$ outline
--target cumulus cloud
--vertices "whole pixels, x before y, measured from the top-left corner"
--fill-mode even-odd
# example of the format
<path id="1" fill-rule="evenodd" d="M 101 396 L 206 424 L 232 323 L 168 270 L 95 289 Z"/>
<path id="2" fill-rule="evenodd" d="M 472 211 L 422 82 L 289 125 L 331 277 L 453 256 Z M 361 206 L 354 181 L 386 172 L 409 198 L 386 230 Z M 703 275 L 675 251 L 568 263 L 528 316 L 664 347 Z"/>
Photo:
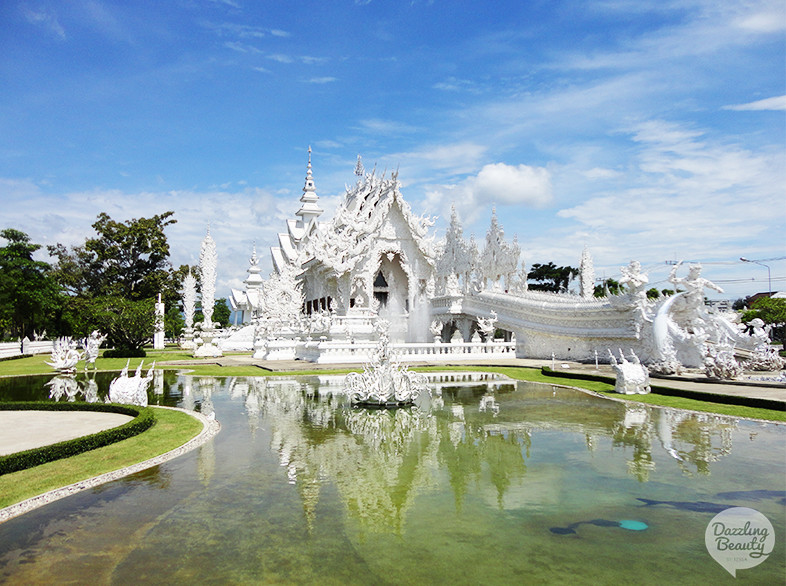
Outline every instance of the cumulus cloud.
<path id="1" fill-rule="evenodd" d="M 544 207 L 552 201 L 553 193 L 550 170 L 542 167 L 534 167 L 522 164 L 516 166 L 503 163 L 486 164 L 476 175 L 468 177 L 457 184 L 434 186 L 427 191 L 426 198 L 428 206 L 441 210 L 443 214 L 449 205 L 454 204 L 462 217 L 471 223 L 476 220 L 480 212 L 488 208 L 489 204 L 512 205 L 520 205 L 537 208 Z"/>

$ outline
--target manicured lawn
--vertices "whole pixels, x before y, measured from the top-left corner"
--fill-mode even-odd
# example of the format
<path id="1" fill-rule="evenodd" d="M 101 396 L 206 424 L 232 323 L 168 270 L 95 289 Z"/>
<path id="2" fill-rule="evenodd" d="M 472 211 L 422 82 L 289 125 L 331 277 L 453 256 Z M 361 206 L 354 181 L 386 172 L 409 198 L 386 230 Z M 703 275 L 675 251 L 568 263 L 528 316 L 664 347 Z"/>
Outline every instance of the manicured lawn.
<path id="1" fill-rule="evenodd" d="M 40 465 L 33 468 L 0 476 L 0 508 L 5 507 L 51 490 L 147 460 L 181 446 L 200 432 L 202 428 L 202 423 L 184 412 L 154 407 L 156 418 L 156 422 L 151 428 L 139 435 L 117 443 L 61 460 Z"/>

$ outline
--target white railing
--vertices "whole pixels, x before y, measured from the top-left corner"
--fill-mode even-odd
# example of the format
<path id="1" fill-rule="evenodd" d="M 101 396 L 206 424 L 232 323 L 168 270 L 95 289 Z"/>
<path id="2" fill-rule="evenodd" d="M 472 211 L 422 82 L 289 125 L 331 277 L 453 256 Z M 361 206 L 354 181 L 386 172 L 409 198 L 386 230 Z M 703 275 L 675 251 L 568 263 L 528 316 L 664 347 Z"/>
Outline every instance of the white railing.
<path id="1" fill-rule="evenodd" d="M 515 358 L 516 345 L 512 342 L 470 342 L 468 343 L 430 343 L 390 344 L 390 351 L 400 362 L 444 362 Z M 377 347 L 376 343 L 321 342 L 317 345 L 308 345 L 297 354 L 300 358 L 323 364 L 360 363 L 368 361 Z"/>
<path id="2" fill-rule="evenodd" d="M 51 353 L 53 349 L 53 341 L 30 341 L 26 339 L 20 342 L 16 341 L 17 342 L 0 343 L 0 358 L 5 358 L 26 355 L 44 354 Z"/>

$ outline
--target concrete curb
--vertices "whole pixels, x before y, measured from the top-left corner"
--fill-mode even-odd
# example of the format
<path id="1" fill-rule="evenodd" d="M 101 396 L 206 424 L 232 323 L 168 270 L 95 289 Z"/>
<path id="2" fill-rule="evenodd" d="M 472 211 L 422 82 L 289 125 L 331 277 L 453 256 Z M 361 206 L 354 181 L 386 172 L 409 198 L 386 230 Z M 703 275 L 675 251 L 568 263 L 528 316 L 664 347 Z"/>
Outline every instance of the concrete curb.
<path id="1" fill-rule="evenodd" d="M 8 520 L 55 501 L 77 493 L 130 475 L 171 460 L 201 446 L 217 435 L 221 428 L 220 423 L 213 419 L 209 419 L 200 413 L 172 407 L 164 407 L 159 407 L 183 412 L 197 419 L 202 423 L 203 427 L 199 434 L 184 444 L 168 452 L 142 462 L 97 476 L 35 496 L 16 504 L 0 509 L 0 524 Z"/>

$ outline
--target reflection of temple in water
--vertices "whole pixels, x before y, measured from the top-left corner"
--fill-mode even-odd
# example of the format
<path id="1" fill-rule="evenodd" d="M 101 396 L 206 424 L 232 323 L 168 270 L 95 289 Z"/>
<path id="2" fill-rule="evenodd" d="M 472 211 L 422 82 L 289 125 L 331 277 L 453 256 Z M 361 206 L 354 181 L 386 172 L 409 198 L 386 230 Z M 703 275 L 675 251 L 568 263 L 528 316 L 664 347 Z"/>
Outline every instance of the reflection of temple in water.
<path id="1" fill-rule="evenodd" d="M 260 377 L 217 379 L 210 377 L 182 377 L 180 388 L 184 404 L 199 405 L 204 413 L 212 410 L 212 395 L 220 390 L 243 404 L 252 434 L 265 422 L 271 437 L 271 446 L 290 483 L 298 489 L 309 528 L 314 524 L 323 484 L 333 483 L 349 515 L 364 532 L 400 532 L 417 496 L 437 488 L 444 474 L 453 492 L 456 508 L 460 510 L 471 487 L 483 484 L 493 487 L 500 509 L 510 488 L 525 484 L 530 453 L 537 448 L 534 433 L 553 430 L 581 435 L 590 451 L 610 440 L 612 448 L 633 451 L 627 463 L 629 473 L 645 483 L 665 459 L 676 463 L 686 473 L 709 474 L 711 464 L 729 453 L 736 419 L 618 402 L 611 403 L 568 389 L 546 385 L 527 385 L 521 393 L 514 382 L 494 376 L 436 382 L 438 375 L 430 375 L 441 396 L 436 398 L 431 411 L 354 409 L 342 392 L 341 377 L 324 376 L 300 378 Z M 201 473 L 209 475 L 212 465 L 209 453 L 200 458 Z M 565 399 L 573 408 L 554 408 Z"/>

